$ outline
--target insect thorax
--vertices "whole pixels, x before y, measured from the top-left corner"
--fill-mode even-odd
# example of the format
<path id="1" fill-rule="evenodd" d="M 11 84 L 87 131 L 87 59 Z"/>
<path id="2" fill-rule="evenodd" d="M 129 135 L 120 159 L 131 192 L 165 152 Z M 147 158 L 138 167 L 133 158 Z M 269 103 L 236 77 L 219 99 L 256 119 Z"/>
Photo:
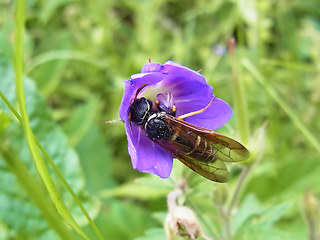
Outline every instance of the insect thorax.
<path id="1" fill-rule="evenodd" d="M 148 137 L 153 140 L 167 140 L 171 138 L 173 134 L 168 127 L 164 120 L 164 115 L 168 114 L 169 115 L 174 116 L 175 112 L 161 104 L 161 103 L 157 106 L 159 111 L 152 109 L 152 101 L 151 101 L 143 97 L 135 100 L 132 104 L 129 109 L 131 117 L 132 122 L 138 125 L 144 125 L 145 131 Z"/>
<path id="2" fill-rule="evenodd" d="M 172 133 L 170 129 L 169 129 L 162 116 L 162 114 L 166 114 L 162 112 L 163 113 L 155 113 L 150 116 L 147 121 L 145 125 L 145 130 L 148 137 L 154 140 L 158 139 L 159 140 L 167 140 L 171 138 L 173 134 Z"/>

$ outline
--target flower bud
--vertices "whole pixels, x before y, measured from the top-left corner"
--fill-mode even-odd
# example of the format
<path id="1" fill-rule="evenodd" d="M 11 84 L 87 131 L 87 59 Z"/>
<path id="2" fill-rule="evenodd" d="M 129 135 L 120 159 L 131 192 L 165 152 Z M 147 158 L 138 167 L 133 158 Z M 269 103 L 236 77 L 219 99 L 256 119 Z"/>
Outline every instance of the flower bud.
<path id="1" fill-rule="evenodd" d="M 175 239 L 178 234 L 181 236 L 188 236 L 190 240 L 191 239 L 196 239 L 199 234 L 200 230 L 198 221 L 196 216 L 194 212 L 189 207 L 183 206 L 177 206 L 169 212 L 165 220 L 165 221 L 164 225 L 167 238 L 171 240 Z"/>

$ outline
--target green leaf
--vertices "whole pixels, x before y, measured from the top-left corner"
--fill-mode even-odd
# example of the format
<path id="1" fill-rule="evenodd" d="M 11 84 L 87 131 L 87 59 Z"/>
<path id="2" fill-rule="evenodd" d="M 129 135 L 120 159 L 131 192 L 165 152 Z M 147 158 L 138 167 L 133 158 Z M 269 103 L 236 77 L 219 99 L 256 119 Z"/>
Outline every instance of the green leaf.
<path id="1" fill-rule="evenodd" d="M 135 240 L 161 240 L 166 239 L 166 236 L 163 228 L 151 228 L 153 229 L 148 229 L 145 234 L 144 236 L 136 238 Z"/>
<path id="2" fill-rule="evenodd" d="M 30 124 L 35 134 L 43 145 L 76 194 L 82 193 L 84 186 L 83 174 L 79 164 L 79 160 L 75 151 L 68 146 L 67 138 L 61 130 L 51 119 L 50 114 L 46 108 L 45 103 L 32 81 L 24 78 L 25 86 L 27 111 L 30 118 Z M 2 189 L 0 196 L 2 200 L 0 207 L 0 218 L 8 225 L 10 229 L 15 229 L 15 235 L 20 236 L 27 234 L 34 234 L 35 236 L 41 232 L 48 230 L 48 226 L 38 214 L 31 216 L 28 214 L 21 213 L 21 209 L 32 209 L 36 213 L 39 211 L 28 201 L 26 196 L 21 190 L 20 186 L 15 183 L 15 179 L 4 166 L 0 169 L 0 174 L 3 178 L 0 184 Z M 35 168 L 27 146 L 24 140 L 24 133 L 19 123 L 13 122 L 9 127 L 7 133 L 8 139 L 16 150 L 34 176 L 37 176 Z M 2 77 L 0 84 L 0 88 L 11 103 L 16 103 L 14 81 L 14 76 L 11 67 L 0 58 L 0 73 Z M 68 200 L 68 206 L 70 210 L 74 209 L 75 205 L 63 185 L 51 170 L 51 174 L 57 184 L 58 191 L 64 201 Z M 5 208 L 15 201 L 16 214 L 12 214 L 9 219 L 5 213 Z M 18 217 L 23 222 L 44 222 L 41 224 L 33 224 L 28 227 L 19 225 L 19 221 L 15 221 Z M 10 112 L 1 100 L 0 108 L 7 112 Z M 20 198 L 24 199 L 25 205 L 20 200 Z M 12 194 L 8 194 L 9 190 Z M 16 196 L 18 200 L 14 199 Z"/>
<path id="3" fill-rule="evenodd" d="M 262 214 L 264 211 L 263 207 L 261 205 L 257 199 L 254 195 L 250 194 L 245 199 L 235 215 L 232 220 L 232 233 L 235 234 L 251 217 Z"/>
<path id="4" fill-rule="evenodd" d="M 158 177 L 153 175 L 149 175 L 149 176 L 141 178 L 136 179 L 134 182 L 130 182 L 109 190 L 105 190 L 100 193 L 100 196 L 104 198 L 119 197 L 129 197 L 142 200 L 147 200 L 156 199 L 161 197 L 165 197 L 171 190 L 170 185 L 167 181 L 163 180 Z"/>
<path id="5" fill-rule="evenodd" d="M 285 203 L 281 203 L 275 206 L 271 209 L 267 209 L 269 210 L 264 214 L 263 215 L 260 220 L 260 224 L 263 225 L 264 228 L 270 228 L 283 216 L 286 211 L 290 209 L 293 205 L 293 202 L 283 202 Z"/>
<path id="6" fill-rule="evenodd" d="M 114 170 L 112 162 L 116 160 L 112 158 L 112 153 L 110 147 L 105 144 L 103 137 L 96 125 L 91 124 L 86 134 L 82 138 L 76 147 L 76 149 L 79 154 L 82 167 L 87 180 L 86 189 L 93 193 L 100 191 L 107 188 L 114 187 L 116 183 L 112 175 Z M 100 125 L 105 125 L 102 121 Z"/>
<path id="7" fill-rule="evenodd" d="M 9 125 L 10 125 L 11 121 L 8 115 L 4 113 L 4 112 L 1 108 L 0 111 L 0 137 L 2 133 L 6 130 Z"/>
<path id="8" fill-rule="evenodd" d="M 73 146 L 77 145 L 80 140 L 81 140 L 88 130 L 93 120 L 97 110 L 98 110 L 98 98 L 94 97 L 93 97 L 85 104 L 77 108 L 72 117 L 65 125 L 64 123 L 64 131 L 67 135 L 69 140 L 70 145 Z"/>
<path id="9" fill-rule="evenodd" d="M 104 234 L 104 236 L 108 236 L 108 239 L 114 239 L 121 240 L 134 239 L 137 237 L 142 235 L 146 229 L 151 228 L 158 226 L 150 215 L 150 211 L 146 207 L 146 205 L 139 205 L 133 202 L 129 201 L 125 201 L 107 200 L 108 208 L 101 211 L 99 216 L 97 219 L 98 225 Z"/>
<path id="10" fill-rule="evenodd" d="M 254 195 L 248 195 L 233 218 L 232 222 L 232 235 L 235 236 L 235 239 L 277 239 L 282 239 L 286 236 L 285 232 L 276 227 L 275 223 L 281 218 L 288 209 L 292 207 L 292 202 L 285 202 L 273 207 L 267 208 L 269 207 L 264 206 L 258 201 Z"/>

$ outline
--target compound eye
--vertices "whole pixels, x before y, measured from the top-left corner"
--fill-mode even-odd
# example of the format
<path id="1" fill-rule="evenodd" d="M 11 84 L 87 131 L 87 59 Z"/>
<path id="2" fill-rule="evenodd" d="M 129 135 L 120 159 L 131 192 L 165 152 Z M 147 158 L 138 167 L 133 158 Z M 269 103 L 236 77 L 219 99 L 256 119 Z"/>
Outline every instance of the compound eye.
<path id="1" fill-rule="evenodd" d="M 139 98 L 141 99 L 136 99 L 132 105 L 130 106 L 131 120 L 133 122 L 137 124 L 137 125 L 141 125 L 147 120 L 146 117 L 150 110 L 152 106 L 152 103 L 145 98 Z"/>

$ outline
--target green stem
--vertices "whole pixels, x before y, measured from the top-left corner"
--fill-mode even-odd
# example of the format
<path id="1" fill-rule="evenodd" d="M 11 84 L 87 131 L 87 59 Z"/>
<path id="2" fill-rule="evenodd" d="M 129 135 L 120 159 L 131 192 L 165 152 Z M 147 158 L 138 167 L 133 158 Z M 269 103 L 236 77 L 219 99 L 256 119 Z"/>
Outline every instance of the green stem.
<path id="1" fill-rule="evenodd" d="M 238 75 L 238 71 L 237 67 L 239 64 L 235 56 L 234 52 L 236 48 L 236 43 L 234 39 L 230 39 L 229 42 L 229 49 L 231 57 L 232 77 L 232 86 L 235 110 L 237 123 L 237 127 L 240 133 L 241 142 L 245 145 L 249 143 L 249 138 L 250 134 L 248 114 L 247 111 L 247 107 L 244 90 L 244 84 L 239 81 Z M 232 196 L 231 203 L 226 211 L 225 216 L 227 239 L 231 239 L 231 225 L 230 221 L 233 209 L 239 197 L 240 191 L 243 186 L 245 179 L 249 172 L 251 168 L 250 166 L 245 166 L 242 170 L 240 178 Z M 240 44 L 243 37 L 239 26 L 238 37 Z"/>
<path id="2" fill-rule="evenodd" d="M 41 187 L 34 187 L 39 186 L 39 182 L 34 179 L 30 173 L 27 168 L 19 158 L 13 149 L 7 144 L 0 144 L 0 152 L 9 169 L 13 172 L 20 184 L 34 204 L 40 211 L 43 216 L 49 224 L 59 236 L 62 239 L 74 239 L 74 238 L 70 231 L 61 219 L 60 215 L 56 212 L 55 208 L 48 197 Z"/>
<path id="3" fill-rule="evenodd" d="M 236 187 L 235 190 L 235 192 L 233 193 L 231 202 L 227 211 L 227 216 L 231 216 L 232 210 L 236 203 L 238 199 L 238 197 L 240 193 L 240 189 L 241 189 L 248 174 L 250 170 L 251 166 L 246 166 L 242 171 Z"/>
<path id="4" fill-rule="evenodd" d="M 231 57 L 232 77 L 232 86 L 234 102 L 234 107 L 236 115 L 237 127 L 240 133 L 240 137 L 243 144 L 247 144 L 249 140 L 249 123 L 246 103 L 243 84 L 239 81 L 238 76 L 237 66 L 239 66 L 239 65 L 236 58 L 233 54 L 233 53 L 235 49 L 235 44 L 234 40 L 230 40 L 229 44 L 229 48 L 231 53 Z"/>
<path id="5" fill-rule="evenodd" d="M 271 97 L 289 117 L 297 128 L 298 128 L 305 137 L 316 149 L 320 154 L 320 145 L 319 141 L 315 138 L 309 130 L 301 121 L 298 117 L 291 109 L 282 99 L 274 89 L 269 85 L 268 85 L 266 80 L 260 72 L 254 66 L 248 59 L 244 59 L 242 63 L 245 68 L 249 71 L 254 78 L 256 80 L 260 83 Z"/>
<path id="6" fill-rule="evenodd" d="M 14 51 L 14 60 L 13 60 L 15 72 L 15 80 L 18 102 L 21 115 L 23 129 L 29 150 L 33 159 L 38 172 L 46 187 L 49 193 L 50 197 L 52 201 L 55 205 L 60 215 L 85 239 L 89 239 L 87 236 L 73 218 L 71 214 L 63 202 L 49 174 L 49 172 L 42 157 L 39 152 L 35 139 L 31 130 L 26 108 L 24 87 L 23 80 L 23 39 L 25 15 L 26 4 L 26 0 L 18 0 L 16 3 L 15 26 Z"/>
<path id="7" fill-rule="evenodd" d="M 46 159 L 66 188 L 71 195 L 87 219 L 92 228 L 100 240 L 104 239 L 102 235 L 92 219 L 90 217 L 79 199 L 69 185 L 64 177 L 51 158 L 39 141 L 36 137 L 37 136 L 32 136 L 34 137 L 38 147 Z M 16 111 L 14 107 L 8 100 L 0 90 L 0 96 L 5 103 L 11 111 L 20 122 L 22 125 L 22 119 L 18 112 Z"/>

